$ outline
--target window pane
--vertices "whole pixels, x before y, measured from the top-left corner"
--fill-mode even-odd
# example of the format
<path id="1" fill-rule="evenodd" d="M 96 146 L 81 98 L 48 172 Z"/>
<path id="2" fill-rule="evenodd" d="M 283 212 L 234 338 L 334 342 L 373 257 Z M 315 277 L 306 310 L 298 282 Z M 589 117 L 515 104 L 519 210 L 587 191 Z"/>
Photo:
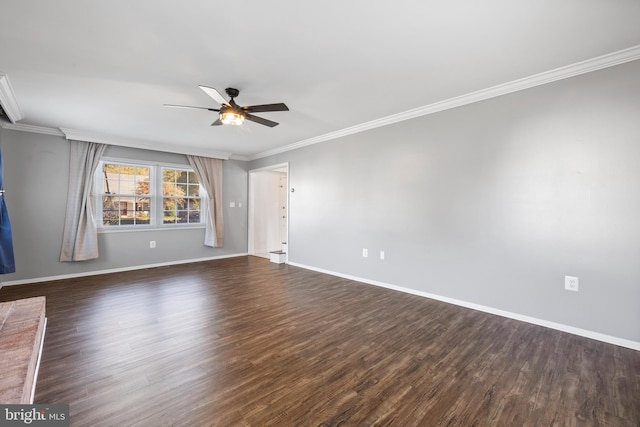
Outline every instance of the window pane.
<path id="1" fill-rule="evenodd" d="M 150 169 L 147 167 L 136 167 L 135 170 L 135 174 L 140 178 L 138 179 L 143 179 L 148 180 L 149 178 L 150 173 Z"/>
<path id="2" fill-rule="evenodd" d="M 103 168 L 103 193 L 108 194 L 117 193 L 118 191 L 119 169 L 118 165 L 109 164 L 105 164 Z"/>
<path id="3" fill-rule="evenodd" d="M 187 181 L 188 175 L 187 171 L 184 171 L 176 170 L 176 181 L 180 183 L 186 183 Z"/>
<path id="4" fill-rule="evenodd" d="M 169 196 L 176 195 L 176 186 L 175 184 L 167 183 L 163 183 L 163 196 Z"/>
<path id="5" fill-rule="evenodd" d="M 148 167 L 137 167 L 136 170 L 137 174 L 136 175 L 136 179 L 137 183 L 136 184 L 135 194 L 150 194 L 150 171 Z"/>
<path id="6" fill-rule="evenodd" d="M 172 211 L 176 209 L 176 204 L 175 199 L 171 198 L 164 198 L 163 201 L 163 209 L 167 211 Z"/>
<path id="7" fill-rule="evenodd" d="M 147 211 L 147 213 L 150 209 L 150 198 L 146 197 L 137 197 L 136 199 L 135 210 L 138 211 Z"/>
<path id="8" fill-rule="evenodd" d="M 135 174 L 135 168 L 134 166 L 126 165 L 119 165 L 119 172 L 121 176 L 124 179 L 132 179 L 132 178 Z"/>
<path id="9" fill-rule="evenodd" d="M 120 211 L 120 218 L 121 224 L 127 223 L 132 225 L 134 216 L 135 209 L 134 208 L 135 202 L 134 204 L 135 199 L 131 197 L 120 197 L 120 201 L 119 205 Z"/>
<path id="10" fill-rule="evenodd" d="M 147 179 L 147 181 L 141 181 L 137 182 L 135 192 L 135 194 L 145 194 L 145 195 L 150 193 L 150 183 Z"/>
<path id="11" fill-rule="evenodd" d="M 188 173 L 188 182 L 192 184 L 199 184 L 199 182 L 195 173 L 196 172 L 191 171 L 189 172 Z"/>
<path id="12" fill-rule="evenodd" d="M 178 211 L 176 223 L 187 223 L 188 221 L 188 212 L 183 210 L 182 211 Z"/>
<path id="13" fill-rule="evenodd" d="M 120 180 L 119 183 L 119 188 L 118 193 L 121 194 L 135 194 L 136 183 L 132 180 Z"/>
<path id="14" fill-rule="evenodd" d="M 197 197 L 199 196 L 199 185 L 194 184 L 190 184 L 188 187 L 188 196 Z"/>
<path id="15" fill-rule="evenodd" d="M 103 196 L 103 210 L 116 210 L 118 209 L 119 197 L 117 196 Z"/>
<path id="16" fill-rule="evenodd" d="M 164 211 L 163 218 L 163 222 L 164 224 L 168 224 L 175 223 L 176 218 L 176 214 L 175 211 Z"/>
<path id="17" fill-rule="evenodd" d="M 103 199 L 103 208 L 102 212 L 103 222 L 104 225 L 119 225 L 119 198 L 111 196 L 104 196 Z"/>
<path id="18" fill-rule="evenodd" d="M 109 180 L 107 176 L 104 176 L 103 179 L 102 192 L 106 194 L 110 194 L 111 192 L 111 186 Z"/>
<path id="19" fill-rule="evenodd" d="M 120 181 L 119 176 L 118 174 L 114 180 L 113 179 L 112 194 L 119 194 L 120 192 Z"/>
<path id="20" fill-rule="evenodd" d="M 189 223 L 200 223 L 200 211 L 190 211 L 189 214 Z"/>
<path id="21" fill-rule="evenodd" d="M 176 180 L 176 171 L 171 169 L 163 169 L 163 181 L 169 183 L 174 183 Z"/>
<path id="22" fill-rule="evenodd" d="M 135 216 L 135 223 L 138 224 L 149 224 L 150 222 L 150 218 L 149 211 L 136 211 Z"/>
<path id="23" fill-rule="evenodd" d="M 176 185 L 176 196 L 183 196 L 188 194 L 187 191 L 187 185 L 185 184 L 180 184 Z"/>
<path id="24" fill-rule="evenodd" d="M 104 163 L 103 171 L 107 172 L 108 173 L 113 173 L 118 174 L 119 172 L 119 165 L 115 164 Z"/>

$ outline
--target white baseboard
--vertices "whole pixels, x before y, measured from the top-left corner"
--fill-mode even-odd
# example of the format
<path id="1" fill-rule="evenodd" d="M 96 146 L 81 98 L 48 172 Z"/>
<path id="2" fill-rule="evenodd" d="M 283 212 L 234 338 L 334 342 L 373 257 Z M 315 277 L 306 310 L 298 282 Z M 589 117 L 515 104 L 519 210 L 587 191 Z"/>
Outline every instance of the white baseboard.
<path id="1" fill-rule="evenodd" d="M 249 253 L 241 253 L 218 256 L 183 260 L 141 265 L 110 269 L 85 272 L 54 276 L 33 278 L 13 281 L 2 282 L 2 286 L 8 286 L 25 284 L 43 282 L 67 279 L 81 277 L 85 277 L 104 274 L 116 273 L 151 268 L 183 264 L 207 261 L 219 259 L 247 256 Z"/>
<path id="2" fill-rule="evenodd" d="M 640 351 L 640 342 L 625 339 L 596 332 L 578 328 L 562 324 L 515 313 L 473 303 L 416 290 L 358 277 L 327 270 L 293 262 L 289 262 L 290 265 L 359 282 L 428 298 L 500 316 L 533 324 L 608 343 L 635 350 Z"/>

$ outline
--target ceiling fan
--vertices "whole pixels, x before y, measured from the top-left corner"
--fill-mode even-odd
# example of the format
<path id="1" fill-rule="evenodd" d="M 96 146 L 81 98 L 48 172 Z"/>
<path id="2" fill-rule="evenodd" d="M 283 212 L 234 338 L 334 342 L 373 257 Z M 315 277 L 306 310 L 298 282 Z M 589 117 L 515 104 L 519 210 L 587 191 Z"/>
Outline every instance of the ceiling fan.
<path id="1" fill-rule="evenodd" d="M 239 94 L 239 90 L 234 88 L 226 88 L 225 91 L 230 98 L 229 102 L 214 88 L 200 85 L 200 88 L 208 95 L 221 105 L 220 109 L 203 107 L 163 104 L 167 107 L 203 109 L 220 113 L 218 119 L 211 124 L 211 126 L 217 126 L 225 124 L 234 125 L 241 125 L 247 120 L 270 127 L 275 127 L 279 123 L 253 115 L 252 113 L 256 113 L 280 111 L 289 111 L 289 108 L 283 103 L 268 104 L 249 106 L 239 106 L 234 100 Z"/>

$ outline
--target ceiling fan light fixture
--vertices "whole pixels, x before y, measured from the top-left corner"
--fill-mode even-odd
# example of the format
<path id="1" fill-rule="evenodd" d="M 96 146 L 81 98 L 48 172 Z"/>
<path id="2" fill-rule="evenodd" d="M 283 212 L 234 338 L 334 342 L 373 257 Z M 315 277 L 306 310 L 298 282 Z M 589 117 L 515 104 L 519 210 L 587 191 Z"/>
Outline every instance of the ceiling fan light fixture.
<path id="1" fill-rule="evenodd" d="M 163 104 L 168 107 L 191 108 L 218 112 L 219 116 L 210 126 L 230 125 L 237 126 L 243 125 L 246 120 L 265 126 L 273 128 L 279 123 L 251 114 L 256 113 L 283 111 L 289 111 L 289 108 L 283 103 L 266 104 L 246 106 L 239 106 L 234 100 L 239 94 L 239 90 L 234 88 L 227 88 L 226 92 L 230 99 L 227 103 L 226 99 L 214 88 L 200 85 L 199 87 L 216 102 L 220 105 L 220 109 L 204 107 L 188 106 L 183 105 Z"/>
<path id="2" fill-rule="evenodd" d="M 245 115 L 240 112 L 235 111 L 230 109 L 225 110 L 220 112 L 219 116 L 222 123 L 226 125 L 233 125 L 237 126 L 243 124 L 245 120 Z"/>

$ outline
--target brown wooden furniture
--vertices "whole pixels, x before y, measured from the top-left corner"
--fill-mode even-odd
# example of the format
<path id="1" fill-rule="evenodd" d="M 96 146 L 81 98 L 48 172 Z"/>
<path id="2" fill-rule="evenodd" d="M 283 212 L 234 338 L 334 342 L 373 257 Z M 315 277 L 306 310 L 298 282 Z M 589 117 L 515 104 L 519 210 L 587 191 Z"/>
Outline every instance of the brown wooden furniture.
<path id="1" fill-rule="evenodd" d="M 36 380 L 46 325 L 45 310 L 45 297 L 36 297 L 0 303 L 0 403 L 7 404 L 28 404 L 33 403 Z"/>

